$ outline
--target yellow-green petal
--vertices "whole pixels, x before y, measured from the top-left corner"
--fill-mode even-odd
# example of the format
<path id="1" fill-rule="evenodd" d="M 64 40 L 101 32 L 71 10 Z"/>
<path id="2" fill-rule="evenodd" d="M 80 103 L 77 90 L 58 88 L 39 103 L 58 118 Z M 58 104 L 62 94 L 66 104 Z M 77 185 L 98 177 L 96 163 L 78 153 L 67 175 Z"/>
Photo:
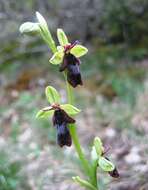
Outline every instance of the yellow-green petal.
<path id="1" fill-rule="evenodd" d="M 54 111 L 55 110 L 43 111 L 45 110 L 41 110 L 37 112 L 36 117 L 37 118 L 45 118 L 46 119 L 53 115 Z"/>
<path id="2" fill-rule="evenodd" d="M 108 172 L 113 171 L 115 168 L 114 164 L 110 161 L 103 157 L 100 157 L 98 162 L 99 166 L 103 171 Z"/>
<path id="3" fill-rule="evenodd" d="M 59 51 L 57 52 L 53 55 L 49 61 L 51 63 L 56 65 L 61 63 L 63 60 L 64 52 L 63 51 Z"/>
<path id="4" fill-rule="evenodd" d="M 75 107 L 70 104 L 62 104 L 64 105 L 60 105 L 61 109 L 62 109 L 68 114 L 72 116 L 76 115 L 80 112 L 82 111 L 80 110 L 79 109 Z"/>
<path id="5" fill-rule="evenodd" d="M 78 45 L 78 44 L 74 46 L 70 51 L 70 53 L 79 58 L 80 57 L 84 55 L 88 52 L 88 49 L 85 47 L 81 45 Z"/>

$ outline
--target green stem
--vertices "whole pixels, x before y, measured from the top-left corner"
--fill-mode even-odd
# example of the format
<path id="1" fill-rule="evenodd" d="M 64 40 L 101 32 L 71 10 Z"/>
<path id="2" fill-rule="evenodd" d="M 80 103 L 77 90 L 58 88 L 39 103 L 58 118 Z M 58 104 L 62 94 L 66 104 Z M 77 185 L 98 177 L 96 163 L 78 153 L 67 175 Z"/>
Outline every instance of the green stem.
<path id="1" fill-rule="evenodd" d="M 86 173 L 89 174 L 90 174 L 90 169 L 88 161 L 86 160 L 82 150 L 79 142 L 78 137 L 76 130 L 76 126 L 75 124 L 71 124 L 70 123 L 69 128 L 72 138 L 74 144 L 79 157 L 83 165 L 83 167 Z M 67 80 L 66 74 L 64 71 L 64 78 L 65 76 L 67 90 L 68 100 L 69 104 L 72 104 L 73 106 L 74 103 L 72 91 L 72 89 Z"/>
<path id="2" fill-rule="evenodd" d="M 71 96 L 72 92 L 72 88 L 68 83 L 68 81 L 66 81 L 67 91 L 68 97 L 68 101 L 71 105 L 74 101 L 73 96 Z"/>
<path id="3" fill-rule="evenodd" d="M 72 137 L 73 142 L 75 146 L 77 152 L 81 162 L 83 166 L 84 171 L 86 172 L 89 177 L 90 175 L 90 169 L 88 161 L 86 160 L 81 148 L 78 138 L 78 136 L 76 130 L 76 125 L 74 124 L 70 124 L 69 127 L 70 133 Z"/>
<path id="4" fill-rule="evenodd" d="M 97 178 L 96 173 L 93 168 L 93 171 L 91 167 L 90 168 L 90 163 L 88 161 L 85 157 L 82 150 L 81 145 L 80 146 L 78 135 L 76 129 L 76 125 L 74 124 L 70 124 L 69 127 L 70 133 L 72 137 L 73 142 L 78 155 L 81 162 L 84 170 L 87 175 L 90 179 L 91 183 L 97 188 Z M 64 75 L 66 82 L 68 98 L 68 102 L 73 105 L 74 103 L 73 94 L 72 92 L 72 88 L 69 84 L 67 80 L 66 73 L 64 73 Z"/>
<path id="5" fill-rule="evenodd" d="M 93 183 L 96 188 L 97 186 L 97 190 L 98 190 L 98 186 L 97 177 L 97 161 L 94 165 L 93 163 L 91 169 L 92 167 L 92 169 Z"/>
<path id="6" fill-rule="evenodd" d="M 68 101 L 71 105 L 72 104 L 74 103 L 74 99 L 72 95 L 72 88 L 69 84 L 67 80 L 67 79 L 66 75 L 67 77 L 66 72 L 65 70 L 64 75 L 64 79 L 65 77 L 67 91 Z"/>

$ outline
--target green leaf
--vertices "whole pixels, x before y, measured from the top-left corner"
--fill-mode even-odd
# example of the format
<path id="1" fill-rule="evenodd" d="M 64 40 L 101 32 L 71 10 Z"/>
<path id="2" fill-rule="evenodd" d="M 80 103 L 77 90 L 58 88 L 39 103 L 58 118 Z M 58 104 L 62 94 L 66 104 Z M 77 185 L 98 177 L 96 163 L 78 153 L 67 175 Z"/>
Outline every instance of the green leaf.
<path id="1" fill-rule="evenodd" d="M 88 49 L 85 47 L 81 45 L 75 45 L 70 51 L 70 53 L 77 57 L 80 57 L 84 55 L 88 52 Z"/>
<path id="2" fill-rule="evenodd" d="M 74 115 L 78 114 L 81 110 L 80 110 L 77 108 L 69 104 L 62 104 L 64 105 L 60 105 L 61 109 L 63 109 L 66 113 L 70 115 Z"/>
<path id="3" fill-rule="evenodd" d="M 55 110 L 43 111 L 45 110 L 41 110 L 37 112 L 39 113 L 36 114 L 36 118 L 48 118 L 53 115 L 54 111 Z"/>
<path id="4" fill-rule="evenodd" d="M 97 153 L 100 157 L 102 154 L 104 149 L 103 146 L 101 139 L 99 137 L 95 137 L 94 141 L 94 145 Z"/>
<path id="5" fill-rule="evenodd" d="M 22 24 L 19 29 L 20 33 L 29 34 L 35 34 L 39 32 L 40 30 L 38 23 L 28 22 L 26 22 Z"/>
<path id="6" fill-rule="evenodd" d="M 64 52 L 63 51 L 59 51 L 57 52 L 53 55 L 49 61 L 51 63 L 56 65 L 61 63 L 63 60 Z"/>
<path id="7" fill-rule="evenodd" d="M 114 170 L 115 168 L 114 164 L 110 161 L 103 157 L 100 157 L 98 163 L 101 169 L 106 172 L 110 172 Z"/>
<path id="8" fill-rule="evenodd" d="M 74 177 L 72 177 L 73 180 L 78 183 L 82 186 L 88 189 L 95 190 L 97 190 L 96 187 L 95 187 L 87 181 L 82 179 L 78 176 Z"/>
<path id="9" fill-rule="evenodd" d="M 60 96 L 56 89 L 51 86 L 47 86 L 45 90 L 45 92 L 47 99 L 50 104 L 56 103 L 60 103 Z"/>
<path id="10" fill-rule="evenodd" d="M 62 29 L 57 29 L 57 34 L 58 40 L 61 46 L 65 46 L 65 45 L 69 44 L 68 41 L 68 39 L 65 33 Z"/>

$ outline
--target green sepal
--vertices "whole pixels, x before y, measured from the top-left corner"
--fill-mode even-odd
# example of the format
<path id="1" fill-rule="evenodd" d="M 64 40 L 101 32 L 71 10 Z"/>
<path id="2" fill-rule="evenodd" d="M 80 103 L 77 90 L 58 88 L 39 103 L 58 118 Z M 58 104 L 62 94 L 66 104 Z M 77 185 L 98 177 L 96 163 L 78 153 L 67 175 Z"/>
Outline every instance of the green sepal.
<path id="1" fill-rule="evenodd" d="M 79 109 L 75 107 L 70 104 L 62 104 L 64 105 L 60 105 L 60 108 L 64 110 L 67 114 L 73 116 L 78 114 L 81 110 L 79 110 Z"/>
<path id="2" fill-rule="evenodd" d="M 36 15 L 40 28 L 45 31 L 45 30 L 48 31 L 48 26 L 46 21 L 42 15 L 38 12 L 36 12 Z"/>
<path id="3" fill-rule="evenodd" d="M 101 156 L 103 152 L 104 149 L 103 146 L 101 139 L 99 137 L 95 137 L 94 141 L 94 145 L 97 153 L 99 157 L 100 156 Z"/>
<path id="4" fill-rule="evenodd" d="M 60 96 L 56 89 L 51 86 L 47 86 L 45 90 L 46 97 L 49 103 L 51 104 L 56 103 L 60 103 Z"/>
<path id="5" fill-rule="evenodd" d="M 82 179 L 78 176 L 74 177 L 72 177 L 73 180 L 80 185 L 88 189 L 95 190 L 97 190 L 96 187 L 95 187 L 87 181 Z"/>
<path id="6" fill-rule="evenodd" d="M 70 51 L 70 53 L 79 58 L 80 57 L 84 55 L 88 52 L 88 49 L 85 47 L 81 45 L 78 45 L 78 44 L 74 46 Z"/>
<path id="7" fill-rule="evenodd" d="M 22 24 L 21 25 L 19 29 L 20 33 L 27 34 L 36 34 L 40 32 L 39 24 L 37 23 L 30 22 L 26 22 Z"/>
<path id="8" fill-rule="evenodd" d="M 99 157 L 96 151 L 95 146 L 92 146 L 91 155 L 91 166 L 94 173 L 96 173 L 98 165 L 98 161 Z"/>
<path id="9" fill-rule="evenodd" d="M 56 46 L 51 34 L 49 29 L 48 28 L 47 22 L 46 21 L 42 15 L 38 12 L 36 12 L 36 15 L 40 29 L 40 34 L 43 39 L 47 44 L 54 54 L 57 50 L 56 47 Z"/>
<path id="10" fill-rule="evenodd" d="M 62 29 L 58 28 L 57 31 L 57 37 L 59 42 L 61 46 L 64 46 L 69 44 L 68 39 L 65 33 Z"/>
<path id="11" fill-rule="evenodd" d="M 51 63 L 56 65 L 61 63 L 63 60 L 64 52 L 63 51 L 59 51 L 55 53 L 54 54 L 49 61 Z"/>
<path id="12" fill-rule="evenodd" d="M 92 162 L 96 162 L 97 161 L 99 157 L 96 151 L 95 146 L 92 146 L 91 154 L 91 158 Z"/>
<path id="13" fill-rule="evenodd" d="M 36 118 L 48 118 L 53 115 L 54 111 L 54 110 L 45 111 L 42 109 L 43 110 L 39 110 L 36 115 Z"/>
<path id="14" fill-rule="evenodd" d="M 110 161 L 103 157 L 100 157 L 98 162 L 99 166 L 102 170 L 106 172 L 110 172 L 114 170 L 115 168 L 114 164 Z"/>

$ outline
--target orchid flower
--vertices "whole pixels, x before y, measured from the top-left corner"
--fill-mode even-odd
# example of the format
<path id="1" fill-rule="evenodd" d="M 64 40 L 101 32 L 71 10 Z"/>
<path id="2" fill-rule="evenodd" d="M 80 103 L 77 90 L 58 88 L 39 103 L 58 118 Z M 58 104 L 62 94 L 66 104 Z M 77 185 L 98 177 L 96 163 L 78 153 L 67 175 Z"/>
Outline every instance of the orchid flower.
<path id="1" fill-rule="evenodd" d="M 62 29 L 57 29 L 57 35 L 60 46 L 57 46 L 57 52 L 55 53 L 54 54 L 49 61 L 53 64 L 61 64 L 60 67 L 59 71 L 61 72 L 65 70 L 66 70 L 67 75 L 67 79 L 71 86 L 75 87 L 78 85 L 82 85 L 83 83 L 81 78 L 80 67 L 79 69 L 80 63 L 80 62 L 79 58 L 84 55 L 88 52 L 87 48 L 79 44 L 77 40 L 73 43 L 69 43 L 68 39 L 66 35 Z"/>
<path id="2" fill-rule="evenodd" d="M 68 124 L 70 124 L 75 123 L 75 119 L 72 118 L 72 115 L 73 116 L 80 112 L 80 110 L 70 104 L 62 104 L 60 103 L 60 99 L 61 99 L 59 94 L 56 90 L 56 89 L 50 86 L 48 86 L 47 88 L 46 86 L 45 92 L 47 99 L 50 104 L 50 106 L 44 108 L 39 111 L 36 116 L 38 118 L 47 118 L 50 116 L 52 116 L 52 122 L 57 131 L 57 142 L 60 147 L 63 147 L 64 145 L 69 146 L 71 146 L 72 142 L 71 136 L 69 131 Z"/>

